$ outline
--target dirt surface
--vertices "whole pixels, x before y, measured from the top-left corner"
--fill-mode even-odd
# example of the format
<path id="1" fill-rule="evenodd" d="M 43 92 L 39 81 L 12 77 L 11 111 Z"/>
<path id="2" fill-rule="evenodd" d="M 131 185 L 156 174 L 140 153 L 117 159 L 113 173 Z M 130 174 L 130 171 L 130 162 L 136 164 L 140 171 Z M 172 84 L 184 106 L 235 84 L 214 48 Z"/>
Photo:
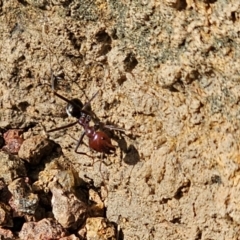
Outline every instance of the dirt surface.
<path id="1" fill-rule="evenodd" d="M 90 166 L 92 159 L 74 152 L 77 140 L 81 135 L 82 127 L 78 125 L 48 134 L 49 138 L 60 145 L 65 159 L 78 173 L 82 179 L 85 175 L 92 179 L 96 187 L 104 186 L 105 191 L 102 195 L 106 208 L 106 217 L 121 227 L 123 239 L 239 239 L 240 225 L 240 173 L 239 164 L 240 74 L 240 0 L 225 1 L 221 0 L 202 0 L 126 1 L 84 1 L 80 0 L 64 1 L 0 0 L 0 127 L 3 133 L 12 128 L 24 128 L 24 139 L 38 135 L 46 136 L 46 131 L 76 121 L 65 113 L 66 103 L 54 95 L 51 90 L 51 73 L 57 78 L 57 92 L 69 99 L 78 98 L 85 104 L 98 90 L 96 98 L 91 102 L 92 110 L 101 121 L 125 129 L 125 134 L 116 132 L 112 135 L 112 142 L 117 148 L 116 154 L 107 156 L 99 171 L 100 161 Z M 92 152 L 83 144 L 80 149 L 96 159 L 101 161 L 100 153 Z M 85 141 L 87 146 L 88 140 L 86 136 Z"/>

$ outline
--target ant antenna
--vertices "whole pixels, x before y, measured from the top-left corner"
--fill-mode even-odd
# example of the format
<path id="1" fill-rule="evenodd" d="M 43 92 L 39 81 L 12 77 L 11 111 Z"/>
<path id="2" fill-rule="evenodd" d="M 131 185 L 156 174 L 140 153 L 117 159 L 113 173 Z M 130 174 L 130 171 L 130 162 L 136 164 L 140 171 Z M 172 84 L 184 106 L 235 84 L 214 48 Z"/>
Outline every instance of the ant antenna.
<path id="1" fill-rule="evenodd" d="M 82 109 L 84 110 L 89 107 L 90 107 L 90 104 L 93 99 L 98 95 L 99 91 L 99 89 L 91 98 L 87 103 L 85 103 Z"/>

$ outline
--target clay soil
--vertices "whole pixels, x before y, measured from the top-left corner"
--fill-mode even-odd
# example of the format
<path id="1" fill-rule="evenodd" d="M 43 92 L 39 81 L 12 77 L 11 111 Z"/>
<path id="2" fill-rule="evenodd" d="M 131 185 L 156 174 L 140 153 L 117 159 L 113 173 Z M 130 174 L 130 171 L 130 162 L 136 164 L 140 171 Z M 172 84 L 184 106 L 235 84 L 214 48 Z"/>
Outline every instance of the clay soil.
<path id="1" fill-rule="evenodd" d="M 96 187 L 104 186 L 105 190 L 104 202 L 106 209 L 106 217 L 120 227 L 123 239 L 172 239 L 240 239 L 240 159 L 239 155 L 240 117 L 240 4 L 239 0 L 213 0 L 111 1 L 54 0 L 50 1 L 38 0 L 0 0 L 0 125 L 2 132 L 14 128 L 24 128 L 24 139 L 38 135 L 47 136 L 61 147 L 64 158 L 78 173 L 81 178 L 88 177 L 92 179 Z M 105 156 L 99 171 L 100 161 L 91 166 L 91 158 L 74 152 L 77 140 L 80 136 L 83 129 L 80 125 L 47 134 L 45 131 L 76 121 L 65 113 L 66 103 L 54 95 L 51 89 L 51 76 L 55 76 L 56 88 L 59 93 L 69 99 L 78 98 L 85 104 L 98 90 L 96 98 L 92 102 L 91 106 L 98 119 L 105 123 L 125 129 L 124 133 L 115 132 L 111 134 L 113 144 L 117 147 L 116 154 Z M 102 161 L 99 153 L 91 151 L 84 144 L 79 148 L 96 159 Z M 83 139 L 88 146 L 87 137 Z"/>

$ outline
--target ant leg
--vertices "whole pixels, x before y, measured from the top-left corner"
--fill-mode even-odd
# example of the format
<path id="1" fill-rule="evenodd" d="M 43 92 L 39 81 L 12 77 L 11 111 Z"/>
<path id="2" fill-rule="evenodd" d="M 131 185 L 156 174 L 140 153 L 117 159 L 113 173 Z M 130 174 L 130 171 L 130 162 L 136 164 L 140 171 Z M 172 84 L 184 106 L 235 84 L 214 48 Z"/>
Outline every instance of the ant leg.
<path id="1" fill-rule="evenodd" d="M 55 95 L 66 102 L 70 104 L 73 104 L 73 102 L 71 101 L 59 94 L 54 90 L 53 92 L 54 94 Z"/>
<path id="2" fill-rule="evenodd" d="M 64 101 L 72 105 L 72 104 L 78 107 L 79 107 L 77 103 L 72 100 L 70 100 L 61 95 L 55 90 L 55 86 L 56 78 L 52 72 L 51 75 L 51 87 L 54 94 L 55 95 Z M 83 105 L 82 110 L 86 110 L 88 113 L 88 110 L 86 109 L 90 108 L 90 104 L 92 100 L 96 97 L 99 91 L 97 91 L 87 103 Z"/>
<path id="3" fill-rule="evenodd" d="M 63 100 L 71 104 L 72 104 L 72 101 L 71 101 L 59 94 L 57 92 L 55 89 L 56 78 L 52 71 L 51 72 L 51 87 L 54 94 Z M 88 106 L 89 106 L 91 101 L 95 98 L 99 91 L 97 91 L 93 96 L 83 107 L 83 109 Z"/>
<path id="4" fill-rule="evenodd" d="M 74 151 L 75 151 L 75 153 L 84 155 L 90 157 L 88 158 L 92 158 L 93 161 L 92 166 L 94 163 L 94 158 L 86 153 L 82 152 L 79 152 L 78 149 L 81 144 L 82 144 L 84 136 L 85 136 L 86 132 L 84 131 L 81 135 L 78 141 Z"/>
<path id="5" fill-rule="evenodd" d="M 101 169 L 103 160 L 103 154 L 101 154 L 101 158 L 99 166 L 99 171 L 103 180 L 104 184 L 105 185 L 106 185 L 105 182 L 105 178 L 104 177 Z"/>
<path id="6" fill-rule="evenodd" d="M 100 161 L 99 167 L 99 171 L 101 175 L 104 185 L 105 187 L 106 185 L 106 180 L 109 180 L 107 179 L 109 178 L 105 179 L 102 171 L 102 164 L 104 164 L 106 166 L 110 166 L 112 163 L 113 162 L 107 163 L 103 160 L 104 154 L 101 154 L 101 159 L 97 161 Z M 97 162 L 96 160 L 95 164 Z"/>
<path id="7" fill-rule="evenodd" d="M 52 129 L 47 131 L 48 133 L 51 132 L 57 131 L 63 129 L 68 128 L 72 126 L 73 126 L 79 122 L 77 121 L 72 123 L 71 123 L 67 125 Z"/>
<path id="8" fill-rule="evenodd" d="M 51 87 L 53 92 L 57 91 L 55 89 L 56 77 L 53 73 L 52 68 L 51 71 Z"/>
<path id="9" fill-rule="evenodd" d="M 101 175 L 102 179 L 104 183 L 105 186 L 106 184 L 105 183 L 105 179 L 103 174 L 102 171 L 101 166 L 102 168 L 102 163 L 103 163 L 108 166 L 107 163 L 106 164 L 103 160 L 103 152 L 101 155 L 101 159 L 98 160 L 93 163 L 94 164 L 98 162 L 100 162 L 99 167 L 99 171 Z"/>
<path id="10" fill-rule="evenodd" d="M 56 78 L 52 72 L 51 73 L 51 84 L 52 90 L 54 94 L 55 95 L 66 102 L 70 104 L 73 104 L 72 101 L 69 100 L 63 96 L 57 93 L 57 91 L 55 89 L 55 85 L 56 79 L 55 81 Z"/>
<path id="11" fill-rule="evenodd" d="M 117 126 L 111 125 L 105 125 L 105 123 L 102 127 L 102 128 L 111 129 L 109 130 L 114 130 L 122 132 L 125 132 L 125 129 L 116 127 Z"/>
<path id="12" fill-rule="evenodd" d="M 74 141 L 78 142 L 78 140 L 69 134 L 68 133 L 69 137 L 71 137 Z M 87 148 L 88 146 L 83 140 L 82 142 Z"/>
<path id="13" fill-rule="evenodd" d="M 111 125 L 107 125 L 101 122 L 99 122 L 95 124 L 94 127 L 96 129 L 105 129 L 103 128 L 107 129 L 114 130 L 122 132 L 125 132 L 125 129 L 116 127 L 117 126 Z"/>

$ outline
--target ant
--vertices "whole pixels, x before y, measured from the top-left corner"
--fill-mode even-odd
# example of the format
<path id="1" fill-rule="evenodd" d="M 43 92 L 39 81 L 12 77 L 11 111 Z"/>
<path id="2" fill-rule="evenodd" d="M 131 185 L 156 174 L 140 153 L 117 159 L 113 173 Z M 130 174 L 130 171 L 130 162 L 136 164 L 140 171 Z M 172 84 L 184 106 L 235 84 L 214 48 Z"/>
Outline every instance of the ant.
<path id="1" fill-rule="evenodd" d="M 93 157 L 83 152 L 78 151 L 79 146 L 82 144 L 85 134 L 89 139 L 89 147 L 94 150 L 98 152 L 107 154 L 111 154 L 116 151 L 115 146 L 113 146 L 111 142 L 111 138 L 104 132 L 98 129 L 103 128 L 113 130 L 124 131 L 123 129 L 115 127 L 111 125 L 106 125 L 100 122 L 96 123 L 92 126 L 89 124 L 93 117 L 93 112 L 92 112 L 90 104 L 95 97 L 97 96 L 98 92 L 96 92 L 88 102 L 84 104 L 78 99 L 72 99 L 70 100 L 59 94 L 55 89 L 55 77 L 52 73 L 52 90 L 55 96 L 56 96 L 68 103 L 66 109 L 67 115 L 77 118 L 77 121 L 67 125 L 53 129 L 47 131 L 48 133 L 66 128 L 73 126 L 78 123 L 82 126 L 84 130 L 79 139 L 75 148 L 75 152 L 78 154 L 82 154 L 92 158 Z"/>

